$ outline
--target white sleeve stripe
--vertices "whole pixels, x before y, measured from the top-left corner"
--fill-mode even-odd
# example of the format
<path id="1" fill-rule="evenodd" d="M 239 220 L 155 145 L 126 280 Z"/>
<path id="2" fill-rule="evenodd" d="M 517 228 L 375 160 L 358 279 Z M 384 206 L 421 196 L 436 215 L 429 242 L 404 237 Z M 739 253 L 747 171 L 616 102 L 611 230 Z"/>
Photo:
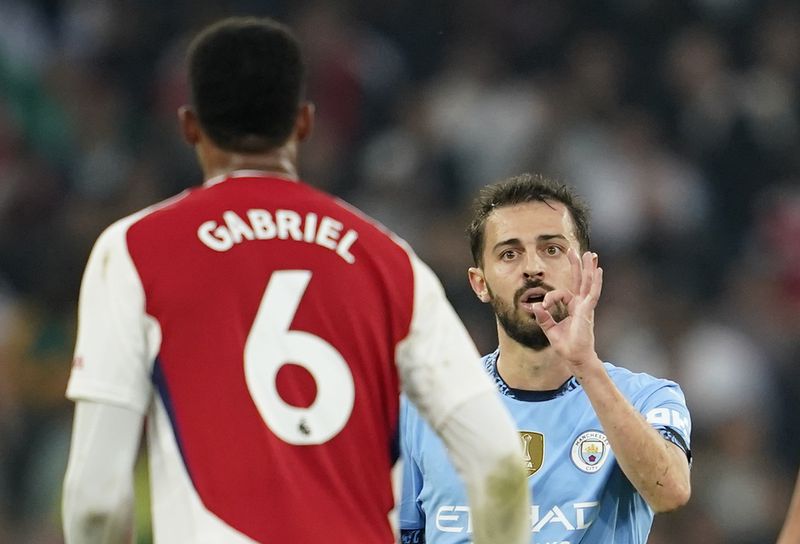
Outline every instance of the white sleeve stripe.
<path id="1" fill-rule="evenodd" d="M 78 383 L 70 382 L 67 392 L 66 397 L 73 401 L 79 401 L 83 400 L 104 403 L 130 409 L 138 413 L 143 414 L 147 412 L 149 402 L 142 403 L 140 399 L 123 388 L 118 388 L 112 387 L 103 382 L 87 379 L 83 379 Z"/>

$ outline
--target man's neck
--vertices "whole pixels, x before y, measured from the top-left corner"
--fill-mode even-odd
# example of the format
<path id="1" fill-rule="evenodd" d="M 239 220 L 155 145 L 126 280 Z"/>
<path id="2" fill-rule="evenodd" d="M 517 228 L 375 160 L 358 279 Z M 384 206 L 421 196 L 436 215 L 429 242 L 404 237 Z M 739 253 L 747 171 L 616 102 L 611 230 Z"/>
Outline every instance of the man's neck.
<path id="1" fill-rule="evenodd" d="M 554 390 L 561 386 L 572 375 L 567 366 L 556 353 L 554 349 L 549 347 L 537 351 L 527 347 L 510 338 L 500 326 L 498 330 L 499 344 L 499 357 L 497 363 L 497 371 L 509 387 L 516 389 L 535 391 L 543 391 Z"/>
<path id="2" fill-rule="evenodd" d="M 274 173 L 287 178 L 297 180 L 298 176 L 295 148 L 289 146 L 285 146 L 262 154 L 246 154 L 206 148 L 200 160 L 205 180 L 226 175 L 239 170 L 253 170 Z"/>

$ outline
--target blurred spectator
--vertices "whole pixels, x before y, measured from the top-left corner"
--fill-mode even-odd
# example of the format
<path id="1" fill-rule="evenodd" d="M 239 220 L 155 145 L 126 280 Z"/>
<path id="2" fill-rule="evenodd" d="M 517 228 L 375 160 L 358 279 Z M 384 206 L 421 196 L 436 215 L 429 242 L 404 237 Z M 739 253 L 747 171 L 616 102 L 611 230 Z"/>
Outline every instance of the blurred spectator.
<path id="1" fill-rule="evenodd" d="M 747 544 L 775 538 L 797 470 L 800 442 L 800 184 L 800 4 L 790 0 L 698 0 L 677 3 L 648 0 L 467 0 L 456 4 L 445 1 L 200 0 L 190 3 L 167 0 L 3 0 L 0 4 L 0 542 L 60 542 L 57 505 L 70 416 L 63 394 L 74 341 L 75 298 L 90 244 L 110 221 L 182 190 L 198 176 L 191 153 L 177 134 L 174 109 L 187 99 L 183 59 L 187 36 L 212 18 L 232 14 L 267 14 L 287 19 L 301 32 L 313 76 L 307 92 L 317 105 L 318 123 L 301 171 L 363 208 L 406 238 L 443 278 L 446 289 L 483 351 L 493 350 L 492 325 L 467 288 L 463 215 L 469 199 L 481 185 L 525 170 L 539 171 L 575 185 L 594 204 L 595 248 L 609 274 L 600 307 L 604 358 L 683 383 L 695 420 L 694 498 L 685 509 L 657 520 L 650 541 L 656 544 L 693 542 Z"/>

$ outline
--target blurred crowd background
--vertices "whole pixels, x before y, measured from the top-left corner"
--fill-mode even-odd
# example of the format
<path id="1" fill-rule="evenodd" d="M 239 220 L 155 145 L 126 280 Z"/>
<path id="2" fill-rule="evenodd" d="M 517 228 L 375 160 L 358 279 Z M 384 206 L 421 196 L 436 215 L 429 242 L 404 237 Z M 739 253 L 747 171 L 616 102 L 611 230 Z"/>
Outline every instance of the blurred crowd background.
<path id="1" fill-rule="evenodd" d="M 600 356 L 617 364 L 679 381 L 693 416 L 693 498 L 683 511 L 656 517 L 651 544 L 751 544 L 775 541 L 800 460 L 800 3 L 787 0 L 285 0 L 0 0 L 0 542 L 5 543 L 60 543 L 60 488 L 68 451 L 72 406 L 63 398 L 76 331 L 76 302 L 82 270 L 94 239 L 111 221 L 202 181 L 191 151 L 178 137 L 175 111 L 186 99 L 183 56 L 190 36 L 211 20 L 230 14 L 272 15 L 293 25 L 303 43 L 311 71 L 307 95 L 317 104 L 317 131 L 302 153 L 303 178 L 353 203 L 402 235 L 435 270 L 483 353 L 495 348 L 495 328 L 490 309 L 474 299 L 465 277 L 470 258 L 464 231 L 472 198 L 484 184 L 528 170 L 572 183 L 593 207 L 593 245 L 607 274 L 596 325 Z M 147 530 L 140 528 L 139 543 L 151 542 Z"/>

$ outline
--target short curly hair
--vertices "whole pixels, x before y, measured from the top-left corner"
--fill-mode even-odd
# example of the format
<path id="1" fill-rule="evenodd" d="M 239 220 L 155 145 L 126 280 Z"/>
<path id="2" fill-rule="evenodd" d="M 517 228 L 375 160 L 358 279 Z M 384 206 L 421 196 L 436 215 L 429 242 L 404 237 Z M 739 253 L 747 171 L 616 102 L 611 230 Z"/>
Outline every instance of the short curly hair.
<path id="1" fill-rule="evenodd" d="M 569 211 L 574 222 L 576 236 L 582 251 L 588 250 L 590 243 L 589 210 L 588 206 L 571 187 L 538 174 L 525 173 L 499 182 L 488 185 L 481 190 L 472 207 L 472 219 L 466 231 L 469 239 L 474 266 L 482 266 L 485 240 L 485 225 L 490 214 L 497 208 L 528 202 L 561 202 Z"/>
<path id="2" fill-rule="evenodd" d="M 250 153 L 262 152 L 279 146 L 286 142 L 293 129 L 304 90 L 305 68 L 298 41 L 288 27 L 268 18 L 244 17 L 231 17 L 210 25 L 198 34 L 188 48 L 188 65 L 192 104 L 203 129 L 217 146 L 228 151 Z"/>

